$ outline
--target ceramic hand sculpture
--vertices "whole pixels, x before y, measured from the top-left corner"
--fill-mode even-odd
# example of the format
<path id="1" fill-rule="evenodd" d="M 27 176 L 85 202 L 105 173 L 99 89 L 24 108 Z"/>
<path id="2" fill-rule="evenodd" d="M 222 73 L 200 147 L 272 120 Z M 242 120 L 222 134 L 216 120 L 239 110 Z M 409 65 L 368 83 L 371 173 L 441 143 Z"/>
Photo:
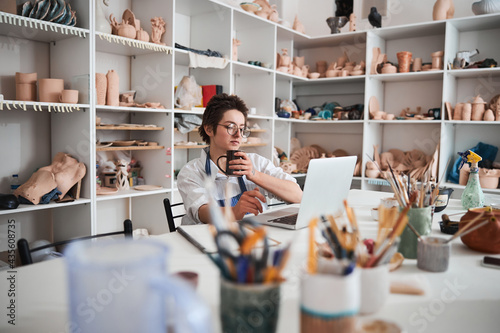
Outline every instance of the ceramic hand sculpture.
<path id="1" fill-rule="evenodd" d="M 368 19 L 371 25 L 375 28 L 381 28 L 382 26 L 382 18 L 380 14 L 378 12 L 376 8 L 377 7 L 371 7 L 370 14 L 368 15 Z"/>
<path id="2" fill-rule="evenodd" d="M 161 39 L 166 30 L 166 24 L 162 17 L 155 17 L 151 19 L 152 27 L 151 42 L 162 45 L 165 45 L 165 43 L 161 42 Z"/>
<path id="3" fill-rule="evenodd" d="M 469 179 L 461 197 L 461 202 L 464 209 L 476 208 L 480 208 L 484 206 L 485 200 L 484 194 L 482 190 L 479 181 L 478 170 L 478 162 L 482 160 L 480 156 L 470 150 L 463 153 L 458 153 L 462 159 L 459 169 L 467 162 L 471 163 Z"/>
<path id="4" fill-rule="evenodd" d="M 57 188 L 61 193 L 58 198 L 62 200 L 69 190 L 85 176 L 86 172 L 86 166 L 81 162 L 79 162 L 68 154 L 60 152 L 54 158 L 51 165 L 40 168 L 32 175 L 28 181 L 20 186 L 14 193 L 14 195 L 23 197 L 34 204 L 38 204 L 43 196 Z"/>

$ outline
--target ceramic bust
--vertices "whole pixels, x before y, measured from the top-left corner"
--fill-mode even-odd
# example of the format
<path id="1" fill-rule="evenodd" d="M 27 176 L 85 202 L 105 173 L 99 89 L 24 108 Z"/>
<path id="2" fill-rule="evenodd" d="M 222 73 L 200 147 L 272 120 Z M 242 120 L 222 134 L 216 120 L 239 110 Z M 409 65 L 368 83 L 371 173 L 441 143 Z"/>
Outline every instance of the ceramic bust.
<path id="1" fill-rule="evenodd" d="M 162 45 L 165 45 L 165 43 L 161 42 L 162 37 L 166 30 L 166 24 L 162 17 L 155 17 L 151 19 L 152 27 L 151 42 Z"/>
<path id="2" fill-rule="evenodd" d="M 434 5 L 433 10 L 433 20 L 442 20 L 449 19 L 453 18 L 455 9 L 454 5 L 453 0 L 437 0 Z"/>

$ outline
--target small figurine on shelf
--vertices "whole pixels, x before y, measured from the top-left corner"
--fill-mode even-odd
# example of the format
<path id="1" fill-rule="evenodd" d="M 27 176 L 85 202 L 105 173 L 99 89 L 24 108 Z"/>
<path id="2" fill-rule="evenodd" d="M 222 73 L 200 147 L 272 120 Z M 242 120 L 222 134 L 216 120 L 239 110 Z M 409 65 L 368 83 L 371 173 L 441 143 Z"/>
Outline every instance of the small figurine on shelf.
<path id="1" fill-rule="evenodd" d="M 455 9 L 454 5 L 453 0 L 437 0 L 434 5 L 433 8 L 433 20 L 442 20 L 449 19 L 453 18 Z"/>
<path id="2" fill-rule="evenodd" d="M 500 94 L 495 96 L 491 99 L 491 100 L 489 104 L 489 109 L 491 109 L 495 115 L 496 119 L 496 121 L 500 121 Z"/>
<path id="3" fill-rule="evenodd" d="M 382 26 L 382 18 L 376 7 L 371 7 L 370 14 L 368 15 L 368 19 L 371 25 L 375 28 L 381 28 Z"/>
<path id="4" fill-rule="evenodd" d="M 479 180 L 478 171 L 478 162 L 482 160 L 480 156 L 470 150 L 466 150 L 468 151 L 462 153 L 458 152 L 462 159 L 459 169 L 466 163 L 471 163 L 469 179 L 461 197 L 461 202 L 464 209 L 476 208 L 480 208 L 484 206 L 485 200 L 484 194 L 481 188 Z"/>
<path id="5" fill-rule="evenodd" d="M 162 17 L 155 17 L 151 19 L 152 27 L 151 42 L 162 45 L 165 45 L 165 43 L 161 42 L 162 37 L 166 30 L 166 24 Z"/>
<path id="6" fill-rule="evenodd" d="M 297 15 L 296 14 L 293 25 L 293 30 L 294 30 L 300 33 L 305 34 L 305 30 L 304 26 L 299 20 Z"/>
<path id="7" fill-rule="evenodd" d="M 116 184 L 118 189 L 121 190 L 126 190 L 130 188 L 128 179 L 127 164 L 124 160 L 118 160 L 117 167 L 118 171 L 116 174 Z"/>
<path id="8" fill-rule="evenodd" d="M 233 38 L 232 60 L 234 61 L 238 61 L 238 46 L 242 45 L 241 44 L 241 41 L 235 38 Z"/>

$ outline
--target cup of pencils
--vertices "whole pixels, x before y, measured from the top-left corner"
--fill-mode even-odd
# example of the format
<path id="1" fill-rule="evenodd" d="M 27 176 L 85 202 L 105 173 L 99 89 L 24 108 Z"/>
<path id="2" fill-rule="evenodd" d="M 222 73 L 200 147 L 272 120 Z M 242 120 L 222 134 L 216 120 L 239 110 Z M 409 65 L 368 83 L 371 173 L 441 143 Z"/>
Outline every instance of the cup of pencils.
<path id="1" fill-rule="evenodd" d="M 411 207 L 408 212 L 408 223 L 422 236 L 430 234 L 431 230 L 432 218 L 432 206 L 428 206 L 420 208 Z M 417 247 L 418 239 L 416 233 L 407 225 L 403 231 L 400 237 L 400 241 L 399 245 L 398 250 L 405 258 L 410 259 L 417 259 Z"/>

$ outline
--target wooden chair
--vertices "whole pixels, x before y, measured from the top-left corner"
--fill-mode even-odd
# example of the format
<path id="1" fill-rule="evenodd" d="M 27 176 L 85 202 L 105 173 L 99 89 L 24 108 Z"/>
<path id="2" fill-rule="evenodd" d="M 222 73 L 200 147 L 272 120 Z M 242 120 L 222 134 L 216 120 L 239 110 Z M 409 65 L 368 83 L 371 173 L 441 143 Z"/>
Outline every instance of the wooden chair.
<path id="1" fill-rule="evenodd" d="M 66 240 L 60 241 L 30 249 L 28 241 L 26 239 L 22 238 L 18 240 L 17 245 L 22 265 L 28 265 L 33 263 L 31 254 L 34 252 L 49 248 L 64 245 L 76 241 L 80 241 L 103 237 L 118 235 L 122 234 L 127 238 L 132 238 L 132 233 L 133 229 L 131 220 L 128 219 L 123 222 L 124 230 L 120 231 L 107 233 L 88 236 Z"/>
<path id="2" fill-rule="evenodd" d="M 171 204 L 169 199 L 165 198 L 163 201 L 165 211 L 168 225 L 170 233 L 171 232 L 176 232 L 175 219 L 178 218 L 182 217 L 186 214 L 182 214 L 174 216 L 171 208 L 182 205 L 184 204 L 182 202 L 174 204 Z"/>

